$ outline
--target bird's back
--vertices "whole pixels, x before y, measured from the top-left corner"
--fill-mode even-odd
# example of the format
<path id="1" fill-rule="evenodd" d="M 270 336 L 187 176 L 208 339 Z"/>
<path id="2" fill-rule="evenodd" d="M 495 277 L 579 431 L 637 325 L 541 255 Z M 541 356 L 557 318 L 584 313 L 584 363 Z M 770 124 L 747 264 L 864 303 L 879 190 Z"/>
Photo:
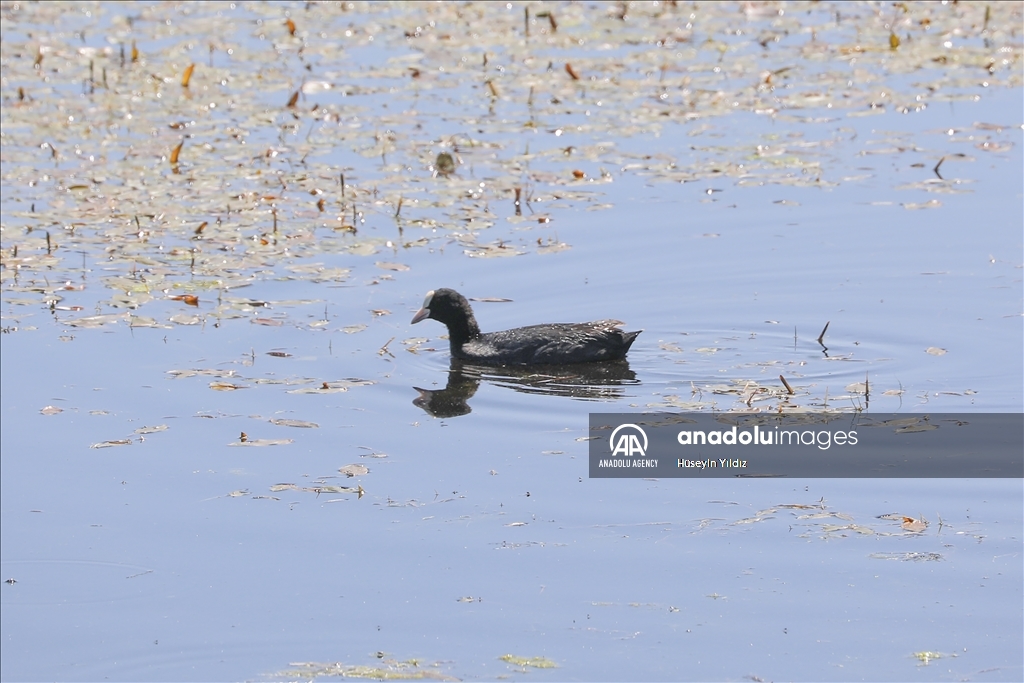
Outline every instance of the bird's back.
<path id="1" fill-rule="evenodd" d="M 483 334 L 463 345 L 457 354 L 461 358 L 485 363 L 508 364 L 562 364 L 622 359 L 641 331 L 625 332 L 618 327 L 622 322 L 614 320 L 603 320 L 586 323 L 562 323 L 542 324 Z"/>

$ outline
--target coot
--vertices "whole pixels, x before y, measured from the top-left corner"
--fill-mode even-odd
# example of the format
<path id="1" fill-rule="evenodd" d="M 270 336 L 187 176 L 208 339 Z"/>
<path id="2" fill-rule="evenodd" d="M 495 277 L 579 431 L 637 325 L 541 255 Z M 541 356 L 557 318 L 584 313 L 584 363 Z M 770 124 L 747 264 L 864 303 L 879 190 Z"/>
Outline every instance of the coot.
<path id="1" fill-rule="evenodd" d="M 481 333 L 467 299 L 453 289 L 441 288 L 427 293 L 423 306 L 412 319 L 413 324 L 429 317 L 443 323 L 448 329 L 452 356 L 459 359 L 489 364 L 562 364 L 622 359 L 641 330 L 626 333 L 619 329 L 620 321 L 604 320 L 586 323 L 561 323 L 527 326 L 499 332 Z"/>

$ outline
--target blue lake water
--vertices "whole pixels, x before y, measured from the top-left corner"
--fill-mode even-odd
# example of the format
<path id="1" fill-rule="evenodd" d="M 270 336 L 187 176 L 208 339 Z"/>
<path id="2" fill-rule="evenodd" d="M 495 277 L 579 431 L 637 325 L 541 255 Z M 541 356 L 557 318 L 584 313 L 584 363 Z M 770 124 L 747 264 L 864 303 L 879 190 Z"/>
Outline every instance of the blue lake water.
<path id="1" fill-rule="evenodd" d="M 327 675 L 329 663 L 468 680 L 1018 680 L 1024 676 L 1024 489 L 1020 480 L 590 480 L 586 441 L 589 412 L 780 409 L 780 374 L 798 389 L 784 408 L 908 413 L 1024 411 L 1022 98 L 1019 35 L 1010 41 L 1008 75 L 990 85 L 943 82 L 960 74 L 865 72 L 893 97 L 910 100 L 930 77 L 945 96 L 920 110 L 781 107 L 776 117 L 741 108 L 640 120 L 646 100 L 614 100 L 653 49 L 597 42 L 612 6 L 557 6 L 561 35 L 586 35 L 586 47 L 551 42 L 531 55 L 511 42 L 485 48 L 500 97 L 489 103 L 482 85 L 434 73 L 481 49 L 418 46 L 399 32 L 452 20 L 453 6 L 315 7 L 268 5 L 237 10 L 143 6 L 133 35 L 109 9 L 61 18 L 42 64 L 68 59 L 45 86 L 17 70 L 45 19 L 5 11 L 3 314 L 0 361 L 0 579 L 3 680 L 277 680 Z M 170 111 L 107 141 L 119 151 L 93 168 L 68 149 L 103 147 L 92 132 L 46 127 L 61 155 L 48 181 L 27 185 L 21 169 L 39 145 L 14 99 L 23 81 L 42 120 L 60 106 L 113 111 L 81 95 L 82 55 L 62 48 L 84 25 L 96 48 L 139 37 L 146 68 L 178 77 L 179 54 L 205 65 L 208 48 L 181 42 L 204 21 L 225 31 L 211 60 L 229 82 L 202 95 L 223 101 L 183 150 L 197 150 L 180 177 L 162 159 L 133 166 L 118 144 L 145 149 L 201 97 L 178 99 L 164 80 Z M 496 370 L 452 376 L 444 328 L 434 321 L 407 324 L 428 290 L 444 286 L 502 303 L 473 302 L 484 330 L 613 317 L 642 332 L 628 357 L 628 370 L 598 379 L 582 370 L 535 377 Z M 343 138 L 353 118 L 320 119 L 268 109 L 221 114 L 261 74 L 270 85 L 250 91 L 260 106 L 281 108 L 302 78 L 332 80 L 323 106 L 357 110 L 364 137 Z M 379 39 L 346 48 L 351 64 L 328 60 L 327 38 L 303 57 L 278 34 L 276 63 L 259 32 L 282 33 L 286 11 L 300 26 Z M 318 212 L 300 176 L 309 175 L 337 202 L 336 170 L 344 168 L 359 217 L 354 235 Z M 608 57 L 623 84 L 543 85 L 568 60 L 586 74 Z M 473 137 L 452 177 L 434 176 L 427 167 L 453 134 Z M 743 81 L 747 41 L 722 29 L 708 34 L 739 54 L 728 79 Z M 249 189 L 282 187 L 277 233 Z M 742 23 L 725 10 L 713 21 L 767 32 L 780 21 L 750 9 Z M 829 31 L 881 30 L 863 7 Z M 508 32 L 524 21 L 518 4 L 513 15 L 467 7 Z M 120 193 L 137 174 L 153 189 L 152 206 Z M 75 233 L 33 217 L 64 205 Z M 626 32 L 662 26 L 641 7 Z M 909 532 L 883 514 L 927 520 L 926 530 Z M 557 669 L 503 661 L 505 655 L 547 658 Z M 833 88 L 809 66 L 800 88 Z M 131 289 L 136 305 L 117 298 L 125 281 L 162 283 Z M 235 124 L 251 141 L 242 154 L 229 145 Z M 203 271 L 172 250 L 198 247 Z M 424 402 L 424 393 L 449 387 L 447 404 Z M 144 72 L 136 83 L 140 110 L 149 105 Z M 800 21 L 833 21 L 815 4 Z M 49 255 L 37 221 L 61 244 Z M 548 24 L 536 6 L 531 40 Z M 530 198 L 517 217 L 512 186 Z M 352 478 L 337 471 L 352 463 L 370 470 Z M 306 266 L 349 272 L 318 279 Z M 256 61 L 226 56 L 223 41 Z M 124 315 L 92 326 L 79 317 Z M 197 292 L 198 307 L 169 296 Z M 245 286 L 199 286 L 215 278 Z M 531 86 L 538 110 L 523 105 Z"/>

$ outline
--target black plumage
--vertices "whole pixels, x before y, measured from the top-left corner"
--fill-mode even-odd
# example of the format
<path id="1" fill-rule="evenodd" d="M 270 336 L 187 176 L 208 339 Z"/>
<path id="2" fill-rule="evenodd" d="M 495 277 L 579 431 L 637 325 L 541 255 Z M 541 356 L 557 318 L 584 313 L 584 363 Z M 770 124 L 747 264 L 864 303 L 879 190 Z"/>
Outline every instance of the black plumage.
<path id="1" fill-rule="evenodd" d="M 559 323 L 535 325 L 482 334 L 467 299 L 453 289 L 441 288 L 428 293 L 421 308 L 412 319 L 413 324 L 428 318 L 441 322 L 448 328 L 451 353 L 454 358 L 486 364 L 528 365 L 535 364 L 564 364 L 622 359 L 641 331 L 625 332 L 618 328 L 622 323 L 616 320 L 606 320 L 584 323 Z"/>

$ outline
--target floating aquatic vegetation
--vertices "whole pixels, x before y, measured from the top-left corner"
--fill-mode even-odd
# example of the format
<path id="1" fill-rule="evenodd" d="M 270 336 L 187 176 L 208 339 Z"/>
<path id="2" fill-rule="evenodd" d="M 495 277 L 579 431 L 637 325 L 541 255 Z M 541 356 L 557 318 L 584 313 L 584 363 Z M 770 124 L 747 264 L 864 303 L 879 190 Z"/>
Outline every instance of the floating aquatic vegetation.
<path id="1" fill-rule="evenodd" d="M 248 388 L 248 386 L 244 385 L 226 382 L 211 382 L 208 387 L 216 391 L 231 391 Z"/>
<path id="2" fill-rule="evenodd" d="M 312 486 L 301 486 L 290 483 L 280 483 L 270 487 L 270 492 L 277 492 L 289 490 L 293 491 L 308 492 L 318 495 L 322 493 L 337 493 L 356 494 L 358 498 L 362 498 L 365 492 L 362 486 L 351 487 L 321 484 L 316 484 Z"/>
<path id="3" fill-rule="evenodd" d="M 873 553 L 869 556 L 873 559 L 892 560 L 908 562 L 925 562 L 940 561 L 944 558 L 941 554 L 932 552 L 910 552 L 900 553 L 892 552 L 890 553 Z"/>
<path id="4" fill-rule="evenodd" d="M 919 660 L 919 666 L 928 666 L 932 660 L 952 657 L 955 658 L 959 654 L 955 653 L 948 654 L 936 651 L 920 651 L 912 653 L 913 657 Z"/>
<path id="5" fill-rule="evenodd" d="M 97 449 L 119 446 L 132 445 L 132 439 L 123 439 L 121 440 L 110 440 L 96 443 L 91 445 L 90 448 Z"/>
<path id="6" fill-rule="evenodd" d="M 134 431 L 135 434 L 143 435 L 157 433 L 168 430 L 168 425 L 157 425 L 155 426 L 148 426 L 139 428 Z"/>
<path id="7" fill-rule="evenodd" d="M 552 660 L 543 656 L 537 657 L 526 657 L 509 654 L 499 657 L 500 660 L 518 667 L 526 667 L 546 669 L 553 668 L 558 668 L 558 664 Z"/>
<path id="8" fill-rule="evenodd" d="M 203 376 L 226 378 L 238 376 L 235 370 L 204 369 L 191 369 L 189 370 L 170 370 L 165 372 L 173 379 L 176 379 Z"/>
<path id="9" fill-rule="evenodd" d="M 292 662 L 290 668 L 274 674 L 275 678 L 295 679 L 311 679 L 323 677 L 354 678 L 382 681 L 403 680 L 423 680 L 458 681 L 441 670 L 441 663 L 426 663 L 415 659 L 399 661 L 380 651 L 377 655 L 380 662 L 374 665 L 351 665 L 338 662 L 325 663 L 311 662 Z"/>
<path id="10" fill-rule="evenodd" d="M 293 439 L 253 439 L 245 438 L 227 445 L 232 446 L 260 447 L 286 445 L 293 443 Z"/>
<path id="11" fill-rule="evenodd" d="M 298 389 L 290 390 L 286 393 L 293 394 L 323 394 L 347 392 L 350 387 L 367 386 L 377 383 L 372 380 L 363 380 L 353 379 L 336 380 L 319 382 L 318 386 L 311 386 Z M 317 381 L 311 380 L 312 384 Z"/>
<path id="12" fill-rule="evenodd" d="M 314 429 L 319 428 L 318 424 L 313 422 L 291 419 L 270 419 L 269 421 L 273 424 L 280 426 L 294 427 L 299 428 L 309 428 Z"/>
<path id="13" fill-rule="evenodd" d="M 369 473 L 369 468 L 364 465 L 356 463 L 343 466 L 337 471 L 347 477 L 363 476 Z"/>
<path id="14" fill-rule="evenodd" d="M 870 4 L 801 6 L 692 4 L 564 5 L 526 14 L 502 3 L 419 5 L 309 3 L 296 12 L 281 5 L 146 5 L 129 20 L 122 5 L 101 3 L 88 13 L 69 12 L 61 2 L 5 5 L 1 47 L 6 93 L 0 116 L 4 152 L 0 282 L 6 295 L 29 283 L 55 303 L 65 294 L 85 303 L 80 289 L 62 293 L 44 281 L 100 280 L 112 294 L 94 315 L 61 320 L 67 326 L 91 329 L 124 321 L 140 329 L 228 320 L 256 306 L 226 299 L 229 291 L 272 277 L 342 283 L 360 266 L 338 258 L 390 255 L 374 262 L 389 276 L 402 276 L 399 250 L 442 248 L 454 239 L 466 257 L 488 258 L 537 253 L 557 255 L 571 245 L 535 231 L 571 212 L 609 208 L 599 188 L 631 174 L 656 182 L 716 181 L 716 188 L 772 185 L 825 188 L 870 181 L 872 173 L 852 175 L 830 150 L 842 144 L 871 157 L 925 158 L 896 190 L 908 198 L 886 205 L 943 210 L 942 202 L 918 194 L 970 191 L 969 154 L 1002 154 L 1013 147 L 1019 122 L 980 122 L 968 129 L 904 138 L 879 132 L 877 140 L 852 141 L 844 118 L 918 112 L 934 105 L 976 98 L 988 88 L 1021 87 L 1020 3 L 906 3 L 894 9 Z M 774 120 L 773 133 L 723 142 L 723 130 L 734 130 L 737 115 Z M 196 308 L 221 299 L 202 315 L 151 311 L 167 295 Z M 657 141 L 670 129 L 681 130 L 696 142 L 690 149 L 664 150 Z M 6 306 L 37 306 L 38 299 L 5 298 Z M 285 325 L 278 316 L 258 316 L 254 324 Z M 72 33 L 82 36 L 82 46 L 56 37 Z M 258 20 L 262 39 L 254 40 L 248 29 Z"/>

